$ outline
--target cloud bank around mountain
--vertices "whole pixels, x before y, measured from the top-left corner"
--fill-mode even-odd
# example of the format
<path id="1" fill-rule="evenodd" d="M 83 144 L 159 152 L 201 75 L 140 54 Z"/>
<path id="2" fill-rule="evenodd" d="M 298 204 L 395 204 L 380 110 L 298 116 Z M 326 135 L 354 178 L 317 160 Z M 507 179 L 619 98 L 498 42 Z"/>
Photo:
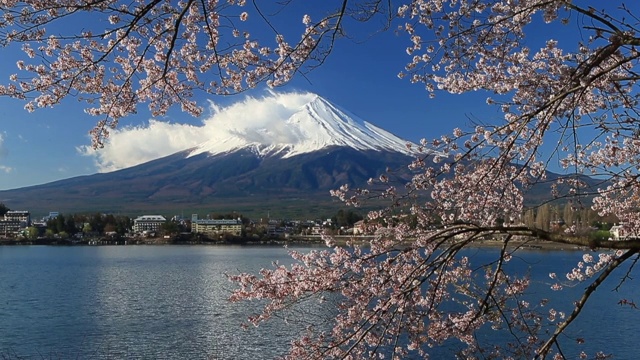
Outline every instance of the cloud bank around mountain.
<path id="1" fill-rule="evenodd" d="M 120 128 L 111 132 L 109 140 L 102 149 L 95 150 L 88 146 L 79 147 L 78 151 L 83 155 L 93 157 L 98 172 L 109 172 L 133 166 L 196 147 L 203 142 L 221 140 L 235 133 L 250 137 L 254 141 L 262 144 L 285 143 L 290 141 L 297 135 L 286 128 L 285 120 L 314 98 L 315 94 L 304 92 L 275 93 L 270 91 L 267 95 L 260 97 L 246 96 L 243 100 L 222 108 L 210 102 L 211 115 L 204 119 L 200 125 L 173 123 L 156 120 L 149 120 L 148 124 Z"/>

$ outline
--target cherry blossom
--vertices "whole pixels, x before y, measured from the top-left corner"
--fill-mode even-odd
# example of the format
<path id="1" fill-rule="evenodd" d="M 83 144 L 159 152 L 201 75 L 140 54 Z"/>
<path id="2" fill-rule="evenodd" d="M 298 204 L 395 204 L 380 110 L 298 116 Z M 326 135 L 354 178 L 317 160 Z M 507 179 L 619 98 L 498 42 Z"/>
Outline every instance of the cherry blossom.
<path id="1" fill-rule="evenodd" d="M 192 98 L 197 91 L 213 94 L 232 94 L 254 87 L 263 81 L 275 87 L 289 81 L 294 73 L 321 61 L 331 50 L 318 45 L 326 38 L 333 39 L 340 29 L 344 13 L 337 12 L 320 17 L 313 23 L 307 14 L 302 19 L 301 36 L 290 42 L 274 31 L 266 39 L 263 33 L 256 41 L 247 29 L 253 18 L 262 19 L 261 10 L 255 2 L 252 9 L 243 1 L 192 0 L 178 1 L 163 0 L 143 1 L 102 0 L 95 2 L 79 0 L 0 1 L 0 46 L 21 48 L 27 57 L 16 64 L 18 72 L 11 76 L 9 84 L 0 86 L 0 94 L 27 100 L 25 108 L 30 111 L 59 104 L 65 97 L 74 96 L 87 104 L 86 113 L 100 118 L 92 132 L 94 146 L 100 147 L 121 118 L 136 113 L 138 104 L 146 103 L 154 117 L 165 113 L 174 105 L 197 117 L 203 110 Z M 86 28 L 86 18 L 94 19 L 94 27 Z"/>
<path id="2" fill-rule="evenodd" d="M 582 7 L 569 1 L 458 1 L 414 0 L 398 7 L 399 30 L 408 33 L 407 53 L 411 60 L 399 77 L 423 84 L 432 97 L 443 91 L 456 94 L 479 90 L 487 93 L 487 105 L 496 107 L 505 115 L 501 122 L 487 122 L 470 129 L 453 128 L 452 135 L 422 141 L 417 151 L 423 151 L 409 167 L 414 177 L 400 190 L 390 173 L 371 180 L 368 191 L 344 187 L 332 193 L 348 204 L 362 207 L 370 198 L 389 199 L 391 206 L 371 213 L 368 220 L 377 235 L 366 252 L 357 246 L 293 256 L 302 260 L 300 266 L 262 277 L 244 274 L 231 278 L 242 286 L 231 299 L 262 298 L 263 291 L 287 282 L 288 290 L 265 296 L 270 302 L 257 319 L 262 320 L 304 297 L 328 293 L 337 294 L 339 313 L 331 330 L 310 329 L 303 341 L 293 343 L 290 358 L 369 358 L 380 355 L 400 358 L 410 353 L 426 357 L 429 349 L 453 338 L 462 344 L 460 356 L 466 358 L 489 353 L 496 358 L 563 358 L 559 336 L 578 317 L 593 291 L 626 259 L 638 259 L 639 240 L 591 242 L 578 236 L 575 225 L 556 235 L 520 224 L 527 192 L 547 179 L 551 155 L 567 171 L 553 182 L 548 199 L 569 200 L 581 206 L 592 196 L 594 209 L 602 215 L 615 215 L 631 231 L 640 231 L 638 169 L 640 142 L 636 126 L 638 39 L 634 24 L 617 19 L 635 15 L 622 5 L 611 13 Z M 553 291 L 588 282 L 587 290 L 568 312 L 534 306 L 520 299 L 530 284 L 528 278 L 509 275 L 502 269 L 517 247 L 509 243 L 536 239 L 599 248 L 619 249 L 619 253 L 586 254 L 564 277 L 551 273 Z M 527 26 L 569 26 L 573 17 L 591 25 L 580 26 L 583 37 L 572 45 L 549 39 L 537 48 L 525 44 Z M 505 240 L 501 256 L 486 266 L 482 282 L 459 250 L 499 233 Z M 513 341 L 506 344 L 481 344 L 472 334 L 486 326 L 497 331 L 507 324 L 512 329 Z M 600 188 L 589 188 L 582 175 L 607 177 Z M 451 303 L 459 304 L 458 310 L 443 310 Z M 545 140 L 553 142 L 551 154 L 544 146 Z M 337 254 L 342 254 L 340 263 L 331 263 Z"/>

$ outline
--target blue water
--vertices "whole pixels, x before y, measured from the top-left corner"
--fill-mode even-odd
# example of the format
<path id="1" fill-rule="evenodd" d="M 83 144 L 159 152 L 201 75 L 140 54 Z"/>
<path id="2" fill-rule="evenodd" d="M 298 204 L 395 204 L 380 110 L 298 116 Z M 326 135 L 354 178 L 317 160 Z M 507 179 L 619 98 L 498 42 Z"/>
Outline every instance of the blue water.
<path id="1" fill-rule="evenodd" d="M 257 329 L 241 330 L 240 325 L 247 318 L 246 304 L 232 304 L 226 301 L 232 285 L 224 276 L 224 272 L 254 271 L 287 253 L 281 248 L 265 248 L 161 246 L 151 247 L 124 246 L 102 247 L 0 247 L 0 352 L 12 355 L 67 359 L 76 358 L 230 359 L 235 358 L 253 359 L 271 357 L 281 353 L 292 333 L 278 322 Z"/>
<path id="2" fill-rule="evenodd" d="M 257 328 L 241 329 L 241 325 L 248 315 L 257 309 L 257 303 L 232 304 L 226 300 L 232 287 L 223 274 L 257 270 L 269 266 L 273 260 L 288 260 L 287 251 L 278 247 L 187 246 L 104 246 L 88 247 L 0 246 L 0 357 L 43 359 L 118 359 L 123 358 L 146 359 L 263 359 L 272 358 L 286 351 L 290 339 L 299 333 L 301 324 L 288 324 L 278 318 Z M 634 336 L 640 333 L 640 310 L 620 306 L 616 303 L 623 298 L 640 302 L 640 291 L 632 279 L 618 292 L 611 291 L 625 273 L 619 271 L 597 291 L 580 320 L 569 329 L 573 337 L 584 337 L 587 342 L 576 349 L 592 353 L 598 350 L 613 352 L 617 359 L 634 359 L 636 352 Z M 527 251 L 511 261 L 513 271 L 530 272 L 534 282 L 532 289 L 536 296 L 550 297 L 553 308 L 569 313 L 571 304 L 584 285 L 561 292 L 549 292 L 549 272 L 554 271 L 560 276 L 570 270 L 581 258 L 582 252 L 551 252 Z M 495 250 L 480 249 L 467 252 L 472 262 L 479 265 L 497 254 Z"/>
<path id="3" fill-rule="evenodd" d="M 634 301 L 640 308 L 640 289 L 638 285 L 640 271 L 634 268 L 627 274 L 632 261 L 628 261 L 611 274 L 590 297 L 581 314 L 565 331 L 560 337 L 564 354 L 569 359 L 578 359 L 581 351 L 586 352 L 591 360 L 596 353 L 601 351 L 615 359 L 640 359 L 640 352 L 634 334 L 630 337 L 626 335 L 640 333 L 640 309 L 620 305 L 619 301 L 623 299 Z M 535 305 L 540 298 L 550 300 L 541 310 L 547 311 L 552 308 L 558 311 L 563 311 L 568 316 L 572 311 L 574 302 L 580 299 L 590 281 L 567 286 L 565 275 L 573 269 L 581 259 L 585 251 L 555 251 L 528 250 L 518 252 L 507 265 L 506 272 L 530 275 L 531 283 L 525 298 Z M 495 259 L 498 251 L 494 249 L 467 250 L 471 263 L 480 264 Z M 550 272 L 555 272 L 560 281 L 566 283 L 562 291 L 554 291 L 549 288 L 556 281 L 549 278 Z M 579 338 L 586 342 L 579 344 L 575 341 Z M 597 253 L 592 252 L 592 257 L 597 258 Z M 621 284 L 623 277 L 625 281 Z"/>

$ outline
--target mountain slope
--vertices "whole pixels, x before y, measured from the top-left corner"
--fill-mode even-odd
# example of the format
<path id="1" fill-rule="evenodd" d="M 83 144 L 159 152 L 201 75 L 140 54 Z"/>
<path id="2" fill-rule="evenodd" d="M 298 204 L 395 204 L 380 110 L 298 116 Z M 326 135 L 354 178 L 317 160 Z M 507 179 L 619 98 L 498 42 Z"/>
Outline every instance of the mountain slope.
<path id="1" fill-rule="evenodd" d="M 244 204 L 250 212 L 261 206 L 280 207 L 284 204 L 299 213 L 321 203 L 337 206 L 336 200 L 329 197 L 329 190 L 348 184 L 353 187 L 364 186 L 369 178 L 377 177 L 389 167 L 403 170 L 412 159 L 406 141 L 361 119 L 347 111 L 314 94 L 306 94 L 291 106 L 283 106 L 272 115 L 267 113 L 261 121 L 235 121 L 232 117 L 215 123 L 215 133 L 205 142 L 191 149 L 187 149 L 166 157 L 117 171 L 73 178 L 42 185 L 0 192 L 0 200 L 13 209 L 25 209 L 41 215 L 55 210 L 64 213 L 94 211 L 128 213 L 171 211 L 209 211 L 213 208 L 226 209 Z"/>
<path id="2" fill-rule="evenodd" d="M 287 206 L 301 214 L 306 214 L 315 205 L 338 207 L 338 202 L 330 197 L 329 191 L 342 185 L 363 186 L 369 178 L 377 177 L 391 165 L 402 169 L 411 160 L 410 156 L 393 152 L 361 151 L 343 147 L 334 147 L 287 158 L 260 156 L 247 149 L 216 155 L 203 154 L 188 156 L 188 152 L 179 153 L 130 168 L 108 173 L 73 178 L 36 186 L 0 192 L 0 200 L 13 209 L 26 209 L 36 214 L 45 214 L 52 210 L 67 213 L 91 212 L 95 211 L 134 214 L 147 211 L 184 211 L 189 212 L 199 210 L 239 211 L 239 204 L 245 207 L 244 213 L 269 207 L 273 215 L 278 214 L 279 206 Z"/>

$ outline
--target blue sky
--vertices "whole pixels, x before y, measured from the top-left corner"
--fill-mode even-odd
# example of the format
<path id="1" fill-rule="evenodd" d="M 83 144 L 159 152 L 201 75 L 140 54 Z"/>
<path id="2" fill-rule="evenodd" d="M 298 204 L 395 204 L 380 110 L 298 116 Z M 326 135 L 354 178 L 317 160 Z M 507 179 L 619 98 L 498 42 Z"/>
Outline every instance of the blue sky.
<path id="1" fill-rule="evenodd" d="M 414 143 L 422 138 L 434 138 L 470 123 L 468 117 L 478 118 L 489 122 L 501 117 L 496 109 L 485 104 L 486 94 L 475 93 L 463 95 L 440 94 L 434 99 L 429 99 L 421 84 L 411 84 L 407 79 L 401 80 L 397 76 L 410 57 L 404 51 L 409 41 L 405 35 L 396 35 L 394 31 L 387 31 L 364 41 L 339 40 L 329 59 L 319 68 L 308 74 L 307 78 L 299 77 L 275 91 L 290 91 L 313 92 L 354 113 L 369 122 Z M 88 134 L 96 119 L 84 113 L 82 104 L 71 98 L 53 109 L 40 109 L 31 114 L 23 109 L 24 102 L 0 97 L 0 189 L 10 189 L 44 183 L 100 171 L 99 156 L 83 154 L 81 149 L 91 144 Z M 264 96 L 268 93 L 264 85 L 247 93 L 225 97 L 196 97 L 200 105 L 207 106 L 208 101 L 223 106 L 242 100 L 247 96 Z M 153 119 L 142 104 L 136 116 L 121 120 L 121 132 L 136 127 L 144 129 Z M 167 116 L 154 120 L 174 124 L 201 125 L 204 118 L 196 118 L 173 109 Z M 131 147 L 123 147 L 115 156 L 125 157 L 136 151 L 154 154 L 163 143 L 142 144 L 138 141 Z M 0 49 L 4 64 L 11 64 L 0 69 L 0 80 L 16 71 L 12 67 L 18 54 L 5 49 Z M 547 34 L 535 31 L 532 40 L 543 39 Z M 127 141 L 136 142 L 136 136 L 129 136 Z M 294 22 L 295 30 L 300 29 L 300 23 Z M 367 36 L 365 32 L 357 38 L 361 40 Z"/>
<path id="2" fill-rule="evenodd" d="M 397 77 L 409 57 L 404 50 L 408 41 L 406 37 L 389 32 L 379 34 L 364 42 L 347 40 L 340 41 L 326 63 L 303 78 L 299 76 L 286 86 L 276 88 L 276 91 L 306 91 L 315 93 L 351 111 L 367 121 L 410 141 L 418 141 L 421 137 L 432 138 L 451 131 L 453 124 L 464 124 L 467 115 L 478 115 L 494 110 L 487 108 L 481 96 L 454 97 L 444 94 L 430 101 L 422 86 Z M 45 183 L 60 179 L 99 172 L 95 157 L 84 155 L 78 149 L 90 145 L 88 133 L 96 119 L 84 113 L 82 104 L 70 97 L 62 104 L 50 109 L 39 109 L 32 113 L 23 110 L 24 102 L 6 98 L 0 98 L 0 189 L 9 189 Z M 201 105 L 207 106 L 207 100 L 222 106 L 241 100 L 248 96 L 266 96 L 267 90 L 266 85 L 252 91 L 238 95 L 225 97 L 206 97 L 199 95 L 198 100 Z M 157 121 L 198 125 L 204 120 L 175 110 Z M 144 126 L 152 119 L 144 104 L 139 109 L 139 115 L 121 120 L 121 129 L 131 126 Z M 0 71 L 0 77 L 4 79 L 15 70 L 12 66 L 21 54 L 1 49 L 3 59 L 10 59 L 11 66 Z M 464 107 L 458 106 L 462 102 L 466 103 Z M 296 30 L 301 25 L 296 23 Z"/>

